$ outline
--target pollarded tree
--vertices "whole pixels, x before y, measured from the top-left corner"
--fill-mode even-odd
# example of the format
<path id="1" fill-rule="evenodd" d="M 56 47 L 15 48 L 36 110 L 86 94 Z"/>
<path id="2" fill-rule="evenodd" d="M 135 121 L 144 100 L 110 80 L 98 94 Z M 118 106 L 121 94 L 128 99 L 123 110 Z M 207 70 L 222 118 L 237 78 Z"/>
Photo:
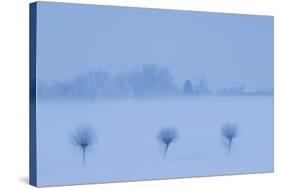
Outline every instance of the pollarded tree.
<path id="1" fill-rule="evenodd" d="M 94 130 L 90 124 L 83 124 L 76 129 L 71 138 L 72 143 L 75 147 L 79 148 L 82 152 L 82 162 L 83 166 L 85 164 L 86 152 L 90 150 L 96 143 L 97 141 L 97 137 Z"/>
<path id="2" fill-rule="evenodd" d="M 163 156 L 165 159 L 170 145 L 171 143 L 175 142 L 176 138 L 177 140 L 178 135 L 177 130 L 175 128 L 169 127 L 165 127 L 167 128 L 163 128 L 158 132 L 157 137 L 157 138 L 159 142 L 164 148 L 164 152 Z"/>
<path id="3" fill-rule="evenodd" d="M 231 151 L 233 140 L 237 138 L 238 136 L 238 128 L 236 124 L 232 123 L 228 123 L 224 125 L 221 130 L 221 134 L 225 141 L 225 145 L 229 153 Z"/>

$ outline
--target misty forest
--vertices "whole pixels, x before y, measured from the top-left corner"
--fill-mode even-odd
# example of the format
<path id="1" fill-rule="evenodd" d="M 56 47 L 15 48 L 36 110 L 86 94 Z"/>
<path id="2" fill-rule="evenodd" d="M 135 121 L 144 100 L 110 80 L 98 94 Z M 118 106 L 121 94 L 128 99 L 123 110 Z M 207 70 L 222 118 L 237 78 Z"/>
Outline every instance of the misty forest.
<path id="1" fill-rule="evenodd" d="M 94 99 L 109 98 L 114 99 L 131 98 L 160 97 L 191 96 L 214 95 L 220 95 L 231 96 L 238 95 L 242 96 L 249 95 L 255 96 L 256 95 L 273 95 L 273 89 L 263 88 L 258 88 L 249 92 L 243 82 L 241 85 L 227 88 L 223 88 L 217 91 L 214 91 L 208 87 L 208 81 L 204 76 L 200 76 L 197 81 L 192 81 L 188 78 L 180 85 L 175 84 L 173 76 L 167 68 L 154 64 L 146 64 L 137 66 L 131 71 L 112 75 L 108 72 L 104 70 L 97 70 L 84 74 L 79 75 L 69 80 L 60 82 L 56 81 L 49 82 L 39 79 L 37 92 L 39 98 L 47 99 L 62 98 L 74 98 L 87 99 L 91 98 Z"/>

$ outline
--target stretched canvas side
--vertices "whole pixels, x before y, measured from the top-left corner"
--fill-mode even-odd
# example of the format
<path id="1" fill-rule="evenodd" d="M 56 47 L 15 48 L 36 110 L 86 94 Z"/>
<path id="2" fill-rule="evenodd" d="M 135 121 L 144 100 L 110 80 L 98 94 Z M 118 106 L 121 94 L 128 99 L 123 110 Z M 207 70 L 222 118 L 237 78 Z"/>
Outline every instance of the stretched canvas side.
<path id="1" fill-rule="evenodd" d="M 37 170 L 36 139 L 36 33 L 37 11 L 37 3 L 32 3 L 29 7 L 30 15 L 29 19 L 30 23 L 29 27 L 30 43 L 30 51 L 29 80 L 30 87 L 29 88 L 29 106 L 30 104 L 29 111 L 29 144 L 29 183 L 32 185 L 37 186 Z"/>

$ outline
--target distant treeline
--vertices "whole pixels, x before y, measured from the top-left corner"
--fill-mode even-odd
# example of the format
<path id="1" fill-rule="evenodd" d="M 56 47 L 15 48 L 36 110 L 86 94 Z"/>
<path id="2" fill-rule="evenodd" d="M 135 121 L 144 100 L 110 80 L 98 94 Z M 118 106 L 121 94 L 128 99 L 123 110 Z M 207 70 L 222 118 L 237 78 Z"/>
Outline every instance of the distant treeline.
<path id="1" fill-rule="evenodd" d="M 253 93 L 245 92 L 244 88 L 239 87 L 237 88 L 226 89 L 216 92 L 212 92 L 209 90 L 207 81 L 203 76 L 195 85 L 191 80 L 187 79 L 181 87 L 175 84 L 173 77 L 167 68 L 153 64 L 145 64 L 136 67 L 130 71 L 113 75 L 106 71 L 102 70 L 98 70 L 83 74 L 66 81 L 61 82 L 55 81 L 51 83 L 42 80 L 38 80 L 37 85 L 37 96 L 40 98 L 138 98 L 149 97 L 172 96 L 179 96 L 216 95 L 272 95 L 272 91 L 258 91 Z"/>

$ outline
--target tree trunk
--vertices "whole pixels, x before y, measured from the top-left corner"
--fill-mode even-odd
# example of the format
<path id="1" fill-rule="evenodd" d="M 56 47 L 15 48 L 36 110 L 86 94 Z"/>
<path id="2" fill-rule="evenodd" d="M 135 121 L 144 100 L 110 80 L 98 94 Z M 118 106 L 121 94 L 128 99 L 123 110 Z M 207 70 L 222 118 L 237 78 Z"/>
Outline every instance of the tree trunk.
<path id="1" fill-rule="evenodd" d="M 85 160 L 86 152 L 86 147 L 83 147 L 82 151 L 83 149 L 83 160 L 82 158 L 83 162 L 82 160 L 83 166 L 85 164 Z"/>
<path id="2" fill-rule="evenodd" d="M 232 152 L 231 151 L 232 143 L 232 139 L 229 139 L 228 146 L 228 153 Z"/>
<path id="3" fill-rule="evenodd" d="M 165 159 L 167 155 L 169 145 L 167 144 L 166 143 L 164 150 L 163 159 Z"/>

